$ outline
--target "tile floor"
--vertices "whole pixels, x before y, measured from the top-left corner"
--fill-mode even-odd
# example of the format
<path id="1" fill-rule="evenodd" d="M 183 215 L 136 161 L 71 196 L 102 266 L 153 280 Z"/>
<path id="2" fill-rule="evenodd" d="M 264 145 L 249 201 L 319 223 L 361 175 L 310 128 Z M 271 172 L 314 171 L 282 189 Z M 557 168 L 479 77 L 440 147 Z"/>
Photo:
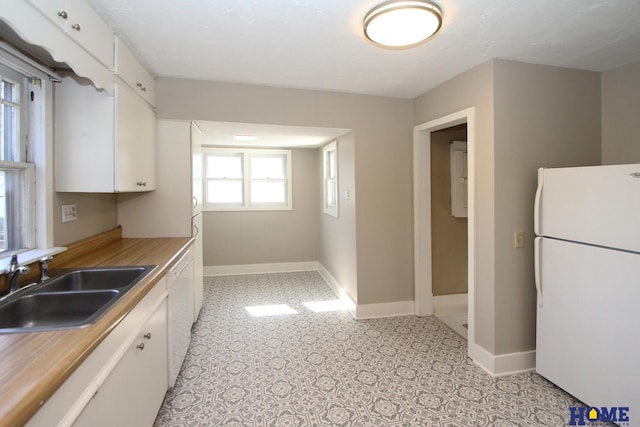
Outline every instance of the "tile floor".
<path id="1" fill-rule="evenodd" d="M 191 346 L 176 385 L 168 394 L 156 420 L 155 426 L 513 426 L 563 426 L 568 424 L 570 406 L 580 405 L 575 399 L 533 372 L 493 379 L 467 357 L 466 341 L 434 317 L 421 318 L 413 316 L 356 321 L 345 311 L 312 311 L 306 303 L 335 301 L 336 297 L 316 272 L 287 273 L 210 277 L 205 279 L 205 304 L 194 328 Z M 244 307 L 273 306 L 290 309 L 289 314 L 254 317 Z"/>

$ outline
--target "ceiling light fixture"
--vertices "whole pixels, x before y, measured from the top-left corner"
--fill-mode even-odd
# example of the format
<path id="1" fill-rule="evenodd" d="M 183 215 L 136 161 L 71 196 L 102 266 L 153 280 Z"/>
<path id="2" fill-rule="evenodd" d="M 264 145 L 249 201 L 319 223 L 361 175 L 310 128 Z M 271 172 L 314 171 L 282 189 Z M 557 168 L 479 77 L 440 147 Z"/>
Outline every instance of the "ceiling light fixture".
<path id="1" fill-rule="evenodd" d="M 437 33 L 442 24 L 442 11 L 438 5 L 428 0 L 393 0 L 382 3 L 370 10 L 366 15 L 363 22 L 365 36 L 373 43 L 379 46 L 389 48 L 408 48 L 416 46 L 427 40 Z"/>
<path id="2" fill-rule="evenodd" d="M 257 139 L 256 135 L 234 135 L 233 137 L 236 141 L 241 142 L 251 142 L 256 140 Z"/>

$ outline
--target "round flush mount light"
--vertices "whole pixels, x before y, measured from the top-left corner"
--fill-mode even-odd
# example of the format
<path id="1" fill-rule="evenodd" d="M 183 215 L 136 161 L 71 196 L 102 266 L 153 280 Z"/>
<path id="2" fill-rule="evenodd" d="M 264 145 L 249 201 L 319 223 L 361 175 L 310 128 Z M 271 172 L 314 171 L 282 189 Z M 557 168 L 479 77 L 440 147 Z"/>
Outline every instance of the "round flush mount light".
<path id="1" fill-rule="evenodd" d="M 382 47 L 399 49 L 417 46 L 436 34 L 442 24 L 442 12 L 438 5 L 428 0 L 391 0 L 383 3 L 370 10 L 366 15 L 363 22 L 365 36 L 374 44 Z"/>

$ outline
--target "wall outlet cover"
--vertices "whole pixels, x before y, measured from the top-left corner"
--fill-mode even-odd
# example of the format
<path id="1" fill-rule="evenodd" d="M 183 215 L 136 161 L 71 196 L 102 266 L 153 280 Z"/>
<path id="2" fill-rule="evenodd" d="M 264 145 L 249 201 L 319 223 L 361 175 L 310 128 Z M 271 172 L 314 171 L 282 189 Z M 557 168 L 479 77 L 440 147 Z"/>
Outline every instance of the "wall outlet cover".
<path id="1" fill-rule="evenodd" d="M 66 205 L 62 205 L 62 222 L 64 223 L 73 221 L 77 220 L 77 209 L 76 204 L 70 204 Z"/>

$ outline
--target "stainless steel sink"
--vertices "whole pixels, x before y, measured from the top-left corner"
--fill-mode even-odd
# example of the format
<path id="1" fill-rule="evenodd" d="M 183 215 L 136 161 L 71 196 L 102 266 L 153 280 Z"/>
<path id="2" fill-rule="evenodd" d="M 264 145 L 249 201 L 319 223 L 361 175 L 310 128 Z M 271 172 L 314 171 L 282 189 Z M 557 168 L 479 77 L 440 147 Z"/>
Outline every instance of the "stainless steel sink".
<path id="1" fill-rule="evenodd" d="M 136 285 L 154 266 L 136 266 L 134 267 L 119 267 L 87 268 L 67 270 L 62 270 L 54 275 L 56 276 L 36 288 L 35 292 L 60 292 L 115 289 L 124 292 Z"/>
<path id="2" fill-rule="evenodd" d="M 3 332 L 24 332 L 25 330 L 36 331 L 51 330 L 82 327 L 96 321 L 122 294 L 116 290 L 105 290 L 103 291 L 59 293 L 37 293 L 21 296 L 5 305 L 0 310 L 0 327 Z"/>
<path id="3" fill-rule="evenodd" d="M 123 296 L 153 270 L 156 266 L 128 266 L 124 267 L 82 268 L 55 271 L 50 279 L 10 295 L 0 302 L 0 333 L 16 333 L 78 328 L 94 323 L 103 315 Z"/>

